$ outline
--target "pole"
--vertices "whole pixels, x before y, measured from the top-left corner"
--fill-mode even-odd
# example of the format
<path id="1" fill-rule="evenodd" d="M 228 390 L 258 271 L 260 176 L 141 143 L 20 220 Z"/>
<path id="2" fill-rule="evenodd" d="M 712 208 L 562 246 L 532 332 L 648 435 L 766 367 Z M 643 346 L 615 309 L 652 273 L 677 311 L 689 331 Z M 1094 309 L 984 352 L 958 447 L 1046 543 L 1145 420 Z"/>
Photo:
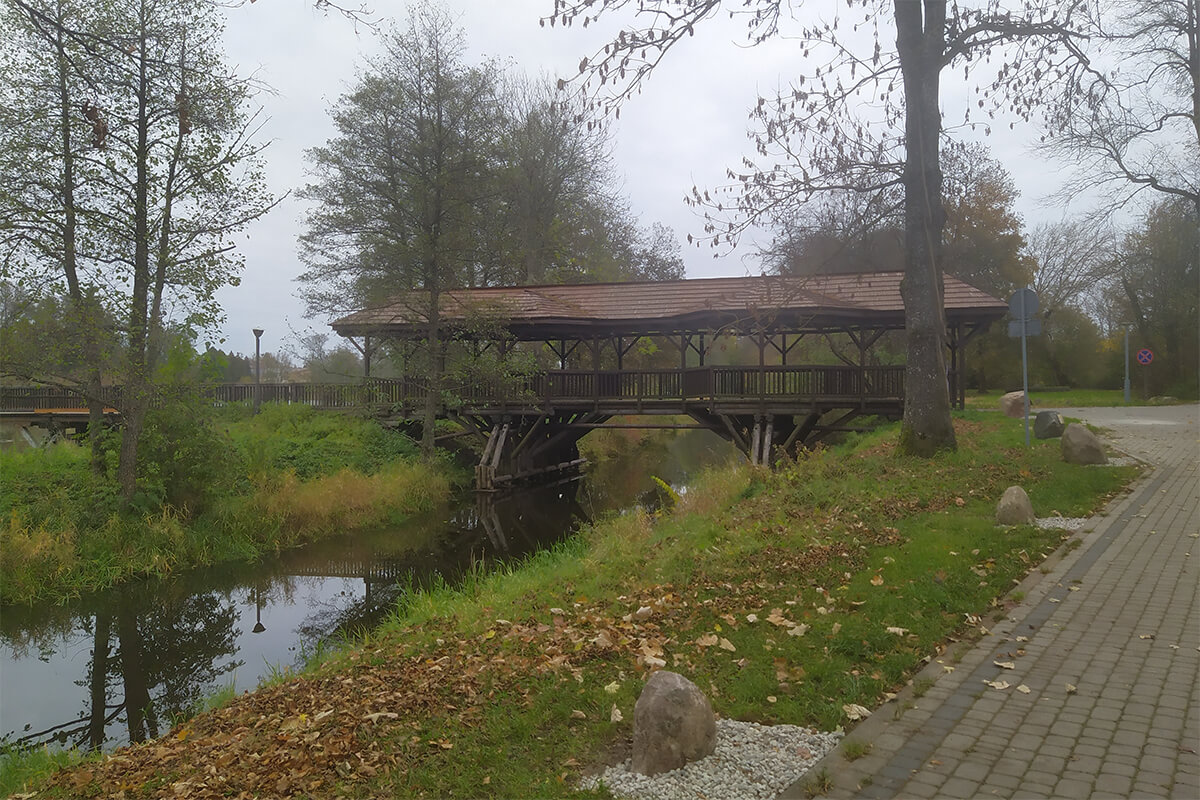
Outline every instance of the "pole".
<path id="1" fill-rule="evenodd" d="M 255 415 L 259 412 L 261 404 L 261 377 L 260 354 L 260 340 L 265 330 L 256 328 L 252 330 L 256 340 L 255 355 L 255 378 L 254 411 Z"/>
<path id="2" fill-rule="evenodd" d="M 1024 416 L 1025 442 L 1027 449 L 1030 445 L 1030 435 L 1029 422 L 1030 402 L 1028 392 L 1027 347 L 1027 315 L 1025 309 L 1026 293 L 1020 293 L 1020 309 L 1022 336 L 1021 335 L 1022 353 Z"/>
<path id="3" fill-rule="evenodd" d="M 1124 386 L 1124 404 L 1128 405 L 1131 400 L 1130 367 L 1129 356 L 1129 327 L 1125 327 L 1125 340 L 1124 347 L 1125 363 Z"/>

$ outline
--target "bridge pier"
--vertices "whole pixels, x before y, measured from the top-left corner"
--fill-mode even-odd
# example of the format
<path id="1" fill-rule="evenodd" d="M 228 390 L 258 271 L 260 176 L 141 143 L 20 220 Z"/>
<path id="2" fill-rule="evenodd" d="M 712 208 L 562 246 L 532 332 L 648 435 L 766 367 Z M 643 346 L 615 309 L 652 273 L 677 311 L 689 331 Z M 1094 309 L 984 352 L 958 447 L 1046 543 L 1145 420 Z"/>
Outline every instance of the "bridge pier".
<path id="1" fill-rule="evenodd" d="M 606 421 L 611 415 L 592 412 L 565 414 L 535 414 L 475 415 L 469 420 L 461 420 L 485 437 L 485 446 L 476 470 L 476 489 L 480 491 L 494 491 L 511 482 L 550 473 L 573 469 L 585 463 L 579 454 L 578 441 L 590 430 Z"/>

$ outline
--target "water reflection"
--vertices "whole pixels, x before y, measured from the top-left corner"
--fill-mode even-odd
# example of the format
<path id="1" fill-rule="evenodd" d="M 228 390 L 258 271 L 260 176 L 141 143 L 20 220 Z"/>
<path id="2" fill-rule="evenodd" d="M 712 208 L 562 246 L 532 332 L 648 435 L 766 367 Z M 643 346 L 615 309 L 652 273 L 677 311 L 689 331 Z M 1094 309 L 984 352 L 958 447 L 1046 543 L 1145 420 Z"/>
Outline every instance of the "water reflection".
<path id="1" fill-rule="evenodd" d="M 253 689 L 264 678 L 297 663 L 320 644 L 376 626 L 405 592 L 440 580 L 453 584 L 468 570 L 489 568 L 495 562 L 520 558 L 564 538 L 581 522 L 601 514 L 655 501 L 651 473 L 678 486 L 687 478 L 684 468 L 728 457 L 728 450 L 714 437 L 694 452 L 675 449 L 698 447 L 677 437 L 670 445 L 599 463 L 586 478 L 505 495 L 470 495 L 460 505 L 384 530 L 326 540 L 258 563 L 223 565 L 165 581 L 143 581 L 63 607 L 5 608 L 0 616 L 0 738 L 22 744 L 56 743 L 87 748 L 110 747 L 154 738 L 169 730 L 172 720 L 223 687 L 233 685 L 237 691 Z"/>

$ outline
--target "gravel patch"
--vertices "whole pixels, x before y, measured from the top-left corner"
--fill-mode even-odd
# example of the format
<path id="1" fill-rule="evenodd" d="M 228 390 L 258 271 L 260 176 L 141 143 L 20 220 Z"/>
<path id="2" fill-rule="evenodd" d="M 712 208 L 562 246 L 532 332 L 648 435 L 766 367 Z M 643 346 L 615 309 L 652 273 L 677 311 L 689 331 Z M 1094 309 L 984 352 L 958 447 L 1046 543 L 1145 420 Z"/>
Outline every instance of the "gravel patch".
<path id="1" fill-rule="evenodd" d="M 1058 529 L 1072 531 L 1077 531 L 1089 526 L 1092 521 L 1091 518 L 1078 518 L 1051 517 L 1047 518 L 1037 518 L 1035 521 L 1036 527 L 1044 529 Z"/>
<path id="2" fill-rule="evenodd" d="M 692 798 L 707 800 L 752 800 L 773 798 L 798 779 L 839 743 L 841 733 L 826 733 L 791 725 L 770 726 L 732 720 L 717 720 L 716 751 L 710 756 L 673 771 L 650 777 L 630 772 L 631 760 L 607 769 L 601 774 L 584 779 L 582 788 L 593 788 L 601 781 L 616 797 L 637 800 L 686 800 Z"/>
<path id="3" fill-rule="evenodd" d="M 1138 466 L 1141 462 L 1137 459 L 1127 456 L 1109 457 L 1107 464 L 1101 466 L 1121 467 L 1122 466 Z"/>

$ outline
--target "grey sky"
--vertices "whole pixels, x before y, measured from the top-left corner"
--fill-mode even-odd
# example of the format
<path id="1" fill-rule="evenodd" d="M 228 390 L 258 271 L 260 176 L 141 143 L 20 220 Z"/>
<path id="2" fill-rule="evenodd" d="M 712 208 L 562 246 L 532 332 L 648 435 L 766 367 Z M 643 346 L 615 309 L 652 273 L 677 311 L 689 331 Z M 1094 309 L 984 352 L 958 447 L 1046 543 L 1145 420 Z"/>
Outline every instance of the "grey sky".
<path id="1" fill-rule="evenodd" d="M 692 185 L 709 188 L 725 185 L 725 167 L 734 166 L 752 147 L 747 138 L 747 111 L 760 91 L 766 95 L 791 78 L 799 55 L 794 43 L 781 39 L 756 48 L 743 47 L 742 23 L 715 18 L 672 51 L 640 95 L 627 102 L 614 128 L 616 162 L 633 209 L 645 224 L 658 220 L 672 227 L 683 244 L 688 278 L 759 273 L 749 245 L 714 260 L 710 248 L 687 247 L 686 234 L 700 235 L 703 222 L 682 201 Z M 267 120 L 262 134 L 273 141 L 266 153 L 268 185 L 279 196 L 305 183 L 303 150 L 324 143 L 332 133 L 325 109 L 351 85 L 363 54 L 374 50 L 374 34 L 339 16 L 315 12 L 307 0 L 261 0 L 229 11 L 226 41 L 229 59 L 243 75 L 254 70 L 275 92 L 260 97 Z M 221 348 L 253 353 L 252 327 L 264 327 L 263 351 L 287 347 L 293 333 L 330 332 L 325 320 L 306 320 L 294 280 L 304 270 L 295 253 L 304 208 L 300 202 L 291 197 L 251 228 L 239 244 L 247 262 L 240 286 L 223 289 L 218 298 L 227 313 Z M 530 74 L 573 75 L 581 58 L 601 47 L 615 28 L 613 24 L 565 29 L 539 26 L 539 18 L 553 9 L 553 0 L 446 0 L 445 5 L 460 16 L 471 60 L 495 56 Z M 1009 132 L 1006 122 L 990 137 L 980 137 L 1007 166 L 1023 195 L 1018 204 L 1027 227 L 1062 217 L 1062 210 L 1042 206 L 1038 201 L 1059 187 L 1064 177 L 1059 165 L 1038 160 L 1026 147 L 1037 133 L 1028 127 Z M 949 123 L 962 119 L 962 89 L 947 80 L 943 105 Z M 375 2 L 378 15 L 405 20 L 406 3 Z M 834 9 L 831 0 L 800 5 L 800 11 Z"/>

